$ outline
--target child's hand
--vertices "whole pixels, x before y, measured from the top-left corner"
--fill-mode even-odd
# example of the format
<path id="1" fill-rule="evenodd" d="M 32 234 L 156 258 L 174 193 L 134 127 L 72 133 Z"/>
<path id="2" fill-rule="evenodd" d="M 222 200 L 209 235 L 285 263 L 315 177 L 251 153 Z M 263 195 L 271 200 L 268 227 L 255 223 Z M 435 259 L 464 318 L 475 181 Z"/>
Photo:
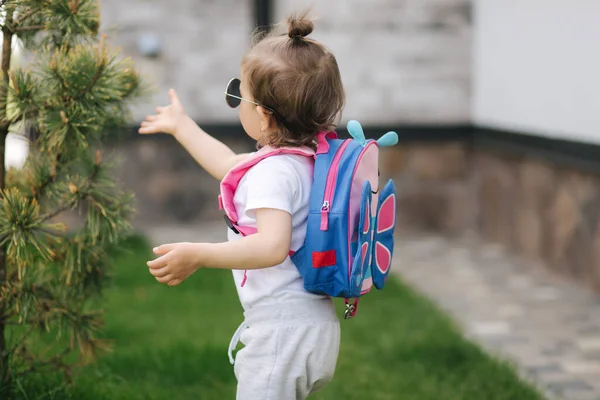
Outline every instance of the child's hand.
<path id="1" fill-rule="evenodd" d="M 142 122 L 139 131 L 142 134 L 153 134 L 162 132 L 175 135 L 178 125 L 186 118 L 186 114 L 182 105 L 173 89 L 169 90 L 169 96 L 171 104 L 169 106 L 156 108 L 157 114 L 147 116 L 145 121 Z"/>
<path id="2" fill-rule="evenodd" d="M 159 246 L 153 249 L 154 253 L 161 256 L 154 260 L 147 262 L 151 274 L 155 277 L 158 282 L 166 283 L 170 286 L 174 286 L 179 284 L 197 270 L 199 266 L 199 260 L 202 253 L 201 244 L 197 243 L 174 243 Z"/>

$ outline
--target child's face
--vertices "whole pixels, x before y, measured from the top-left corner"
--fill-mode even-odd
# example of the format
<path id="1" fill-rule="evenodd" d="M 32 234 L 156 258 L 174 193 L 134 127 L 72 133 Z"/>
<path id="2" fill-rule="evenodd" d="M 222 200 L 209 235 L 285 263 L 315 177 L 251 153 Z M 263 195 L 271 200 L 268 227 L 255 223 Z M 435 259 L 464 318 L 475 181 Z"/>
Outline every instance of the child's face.
<path id="1" fill-rule="evenodd" d="M 241 101 L 239 108 L 239 117 L 245 131 L 250 137 L 259 142 L 268 134 L 271 117 L 267 110 L 262 107 L 258 106 L 247 101 Z M 242 66 L 241 73 L 241 79 L 240 92 L 242 98 L 254 101 L 254 99 L 249 91 L 247 83 L 247 75 Z"/>

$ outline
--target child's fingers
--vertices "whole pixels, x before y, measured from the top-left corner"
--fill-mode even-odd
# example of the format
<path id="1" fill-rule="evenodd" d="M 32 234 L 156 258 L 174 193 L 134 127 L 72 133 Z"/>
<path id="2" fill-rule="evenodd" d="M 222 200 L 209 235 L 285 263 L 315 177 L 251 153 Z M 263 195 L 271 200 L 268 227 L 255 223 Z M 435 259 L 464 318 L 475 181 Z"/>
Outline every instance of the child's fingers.
<path id="1" fill-rule="evenodd" d="M 169 255 L 168 254 L 147 262 L 147 266 L 152 269 L 157 269 L 162 268 L 167 266 L 168 262 Z"/>
<path id="2" fill-rule="evenodd" d="M 141 134 L 149 134 L 158 133 L 159 131 L 156 127 L 152 126 L 143 126 L 137 130 Z"/>
<path id="3" fill-rule="evenodd" d="M 170 89 L 169 92 L 169 97 L 172 105 L 176 106 L 180 106 L 180 102 L 176 93 L 174 89 Z"/>
<path id="4" fill-rule="evenodd" d="M 173 276 L 169 274 L 169 275 L 162 277 L 157 277 L 155 278 L 158 282 L 163 283 L 167 283 L 173 280 Z"/>
<path id="5" fill-rule="evenodd" d="M 158 255 L 166 254 L 167 253 L 175 248 L 176 244 L 175 243 L 172 243 L 168 244 L 164 244 L 153 248 L 153 252 Z"/>
<path id="6" fill-rule="evenodd" d="M 159 129 L 159 124 L 158 124 L 154 122 L 143 121 L 140 125 L 143 128 L 147 128 L 155 130 L 153 131 L 158 131 Z"/>
<path id="7" fill-rule="evenodd" d="M 157 269 L 149 268 L 149 271 L 153 276 L 158 277 L 162 277 L 166 276 L 170 274 L 170 270 L 168 266 Z"/>
<path id="8" fill-rule="evenodd" d="M 167 107 L 159 106 L 157 107 L 156 108 L 156 112 L 159 113 L 163 112 L 166 108 Z"/>
<path id="9" fill-rule="evenodd" d="M 150 121 L 148 122 L 153 122 L 159 119 L 160 117 L 157 115 L 149 115 L 146 117 L 146 121 L 143 122 Z"/>
<path id="10" fill-rule="evenodd" d="M 169 286 L 174 286 L 178 285 L 183 281 L 179 279 L 175 279 L 169 282 L 168 283 Z"/>

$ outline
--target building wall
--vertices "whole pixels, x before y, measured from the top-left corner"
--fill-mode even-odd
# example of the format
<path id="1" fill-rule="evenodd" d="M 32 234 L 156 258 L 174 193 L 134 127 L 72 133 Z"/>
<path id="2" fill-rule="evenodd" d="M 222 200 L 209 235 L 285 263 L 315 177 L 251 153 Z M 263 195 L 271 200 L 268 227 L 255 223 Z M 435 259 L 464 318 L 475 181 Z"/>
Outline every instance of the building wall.
<path id="1" fill-rule="evenodd" d="M 470 0 L 335 0 L 316 2 L 305 0 L 274 0 L 276 20 L 282 20 L 294 10 L 300 10 L 314 3 L 312 14 L 318 18 L 313 36 L 327 45 L 337 57 L 348 98 L 348 102 L 344 116 L 348 119 L 355 119 L 370 124 L 450 124 L 467 122 L 470 118 L 470 79 L 471 23 Z"/>
<path id="2" fill-rule="evenodd" d="M 470 107 L 470 57 L 471 35 L 470 5 L 468 0 L 356 0 L 352 1 L 336 0 L 324 2 L 273 0 L 275 21 L 281 20 L 292 10 L 299 10 L 311 3 L 316 3 L 313 13 L 317 18 L 314 36 L 330 47 L 338 59 L 348 96 L 345 117 L 374 125 L 411 123 L 426 124 L 450 124 L 469 121 Z M 155 82 L 158 89 L 152 99 L 135 108 L 134 119 L 140 120 L 158 104 L 165 102 L 168 88 L 175 87 L 189 114 L 198 121 L 209 123 L 237 123 L 237 114 L 224 105 L 223 90 L 230 77 L 239 75 L 239 61 L 248 47 L 250 34 L 253 28 L 253 1 L 215 0 L 128 1 L 104 0 L 102 4 L 102 25 L 122 48 L 123 54 L 134 58 L 142 71 Z M 139 40 L 148 39 L 154 34 L 161 42 L 161 53 L 155 58 L 144 57 L 139 49 Z"/>
<path id="3" fill-rule="evenodd" d="M 167 92 L 170 87 L 175 89 L 189 115 L 199 121 L 215 123 L 232 123 L 237 121 L 237 113 L 226 106 L 224 99 L 225 86 L 231 77 L 238 76 L 241 56 L 248 47 L 250 34 L 254 28 L 251 6 L 253 2 L 233 0 L 166 0 L 158 1 L 136 0 L 102 0 L 101 28 L 112 38 L 113 43 L 121 48 L 122 55 L 133 58 L 148 82 L 154 89 L 153 95 L 147 100 L 136 105 L 133 110 L 134 121 L 139 122 L 158 105 L 168 102 Z M 145 56 L 141 50 L 147 46 L 152 49 L 154 40 L 158 40 L 160 52 L 154 57 Z"/>
<path id="4" fill-rule="evenodd" d="M 600 93 L 597 89 L 600 85 L 600 52 L 596 50 L 600 41 L 600 1 L 542 0 L 478 0 L 474 2 L 473 91 L 473 119 L 476 124 L 552 137 L 600 144 Z"/>
<path id="5" fill-rule="evenodd" d="M 600 144 L 600 94 L 597 89 L 600 84 L 600 54 L 593 46 L 600 42 L 600 3 L 593 1 L 543 0 L 478 0 L 474 2 L 473 87 L 473 122 L 477 125 L 530 136 L 531 147 L 525 151 L 502 150 L 497 146 L 475 146 L 469 157 L 472 167 L 470 182 L 477 213 L 474 228 L 487 240 L 503 244 L 517 253 L 537 261 L 562 275 L 571 277 L 598 290 L 600 286 L 600 170 L 594 160 L 583 160 L 584 154 L 565 157 L 561 149 L 544 153 L 539 149 L 546 139 L 562 139 L 591 144 L 586 152 L 595 144 Z"/>

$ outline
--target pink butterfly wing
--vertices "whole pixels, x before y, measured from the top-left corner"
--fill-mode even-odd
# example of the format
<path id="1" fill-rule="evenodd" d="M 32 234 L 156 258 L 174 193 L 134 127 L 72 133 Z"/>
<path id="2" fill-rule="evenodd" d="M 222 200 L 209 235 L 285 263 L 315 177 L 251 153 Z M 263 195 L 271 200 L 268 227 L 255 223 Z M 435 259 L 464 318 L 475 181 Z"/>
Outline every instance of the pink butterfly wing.
<path id="1" fill-rule="evenodd" d="M 376 231 L 374 235 L 374 243 L 372 247 L 373 258 L 371 268 L 373 276 L 373 285 L 379 289 L 382 289 L 384 285 L 390 270 L 392 259 L 394 244 L 394 232 L 396 221 L 396 196 L 393 181 L 390 180 L 381 192 L 380 197 L 381 202 L 378 208 L 376 220 Z"/>
<path id="2" fill-rule="evenodd" d="M 375 247 L 375 256 L 377 269 L 383 274 L 387 274 L 391 263 L 391 253 L 389 249 L 385 246 L 379 242 L 376 242 Z"/>
<path id="3" fill-rule="evenodd" d="M 396 197 L 394 193 L 384 200 L 380 207 L 377 223 L 377 232 L 378 234 L 382 233 L 391 229 L 395 226 L 395 220 L 396 214 L 395 210 L 396 206 Z"/>
<path id="4" fill-rule="evenodd" d="M 368 242 L 366 242 L 361 245 L 362 250 L 362 259 L 361 266 L 362 264 L 364 268 L 364 262 L 368 252 L 368 248 L 369 246 Z"/>

